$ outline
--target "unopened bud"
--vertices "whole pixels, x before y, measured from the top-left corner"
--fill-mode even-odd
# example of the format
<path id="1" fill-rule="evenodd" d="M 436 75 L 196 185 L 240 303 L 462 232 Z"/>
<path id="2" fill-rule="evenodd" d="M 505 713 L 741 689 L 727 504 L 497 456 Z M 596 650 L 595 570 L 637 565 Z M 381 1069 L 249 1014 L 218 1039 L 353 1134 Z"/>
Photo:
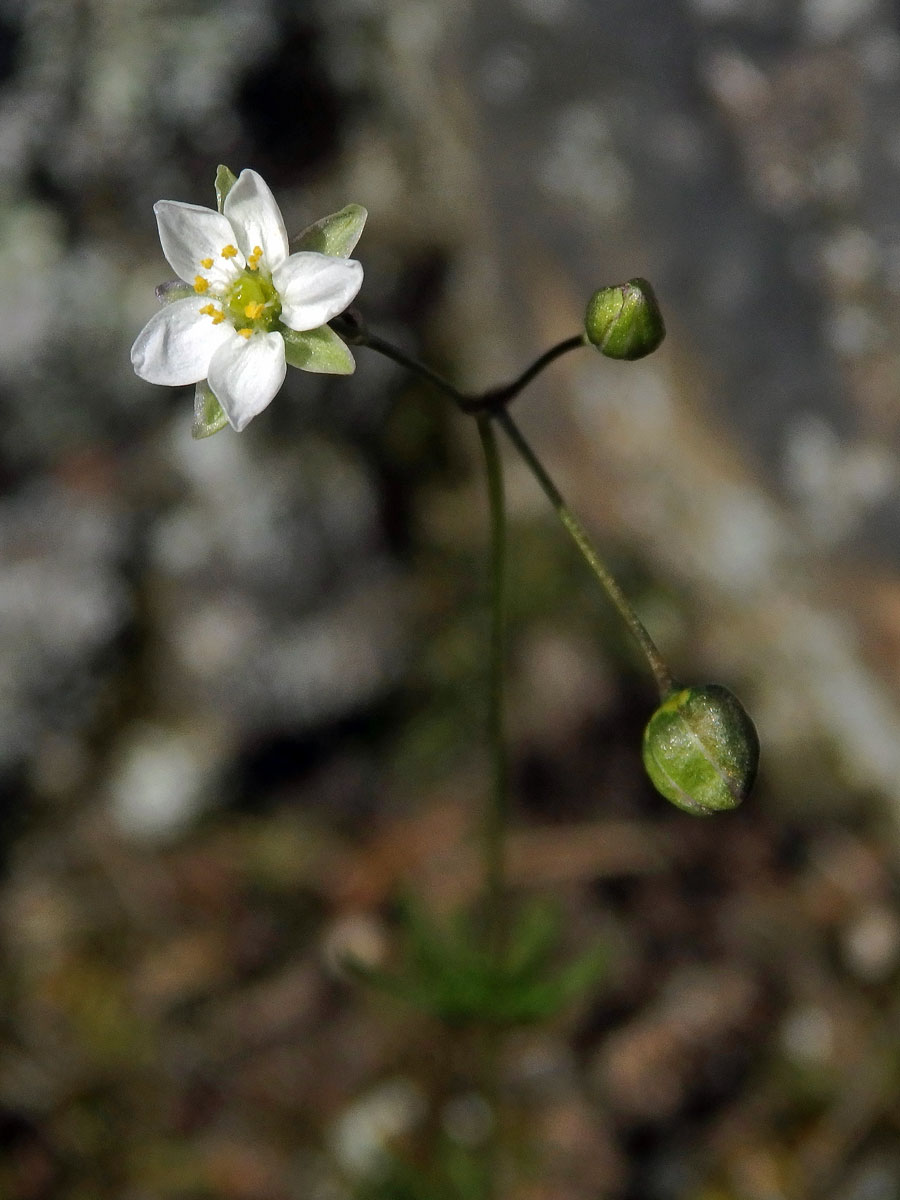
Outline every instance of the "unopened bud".
<path id="1" fill-rule="evenodd" d="M 588 304 L 585 316 L 585 331 L 587 339 L 606 356 L 616 359 L 634 360 L 652 353 L 661 343 L 665 336 L 664 321 L 654 292 L 649 282 L 641 278 L 634 278 L 627 283 L 603 288 L 595 292 Z"/>
<path id="2" fill-rule="evenodd" d="M 643 743 L 643 761 L 649 777 L 660 794 L 682 809 L 696 815 L 709 815 L 737 807 L 749 794 L 756 776 L 759 756 L 759 739 L 753 722 L 733 693 L 720 684 L 674 690 L 652 715 L 645 729 Z"/>

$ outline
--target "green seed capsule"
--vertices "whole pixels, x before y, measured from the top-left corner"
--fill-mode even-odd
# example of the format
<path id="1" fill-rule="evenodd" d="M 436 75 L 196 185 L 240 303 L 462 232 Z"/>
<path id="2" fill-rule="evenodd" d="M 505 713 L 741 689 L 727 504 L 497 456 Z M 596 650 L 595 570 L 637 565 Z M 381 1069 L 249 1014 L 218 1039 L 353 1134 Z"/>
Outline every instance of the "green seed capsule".
<path id="1" fill-rule="evenodd" d="M 641 278 L 634 278 L 625 284 L 606 287 L 595 292 L 588 304 L 585 316 L 585 331 L 587 339 L 606 356 L 616 359 L 634 360 L 652 353 L 661 343 L 665 336 L 664 322 L 655 294 L 649 282 Z"/>
<path id="2" fill-rule="evenodd" d="M 721 685 L 711 684 L 698 687 L 673 690 L 651 717 L 644 732 L 643 761 L 649 777 L 660 794 L 682 809 L 696 815 L 709 815 L 737 807 L 749 794 L 756 776 L 759 756 L 759 739 L 753 722 L 733 693 Z"/>

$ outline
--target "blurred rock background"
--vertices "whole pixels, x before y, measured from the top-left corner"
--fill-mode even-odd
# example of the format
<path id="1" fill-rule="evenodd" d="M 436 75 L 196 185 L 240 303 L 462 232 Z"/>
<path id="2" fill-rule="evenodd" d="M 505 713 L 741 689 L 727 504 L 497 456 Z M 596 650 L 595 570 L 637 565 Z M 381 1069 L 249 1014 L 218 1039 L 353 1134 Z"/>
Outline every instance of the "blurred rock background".
<path id="1" fill-rule="evenodd" d="M 670 336 L 652 360 L 617 365 L 585 351 L 560 362 L 516 404 L 522 424 L 605 549 L 680 676 L 735 686 L 758 721 L 765 751 L 760 789 L 740 814 L 703 823 L 666 809 L 640 774 L 637 746 L 654 695 L 639 663 L 527 476 L 510 460 L 513 588 L 509 683 L 517 812 L 510 864 L 517 894 L 556 896 L 572 952 L 599 938 L 610 948 L 607 980 L 551 1028 L 515 1035 L 500 1067 L 510 1168 L 503 1195 L 528 1200 L 893 1200 L 900 1195 L 898 809 L 900 802 L 900 613 L 897 443 L 900 384 L 900 11 L 891 0 L 251 0 L 1 0 L 0 5 L 0 711 L 0 922 L 0 1195 L 17 1200 L 284 1200 L 401 1195 L 383 1176 L 384 1141 L 414 1155 L 435 1141 L 476 1151 L 486 1127 L 471 1046 L 349 984 L 337 964 L 348 949 L 375 963 L 396 956 L 396 901 L 412 885 L 438 910 L 473 899 L 476 878 L 470 834 L 483 793 L 484 502 L 474 432 L 440 400 L 364 349 L 350 381 L 291 373 L 282 395 L 244 434 L 191 442 L 191 394 L 134 379 L 127 352 L 167 274 L 150 208 L 161 197 L 211 204 L 215 164 L 256 167 L 272 185 L 292 231 L 352 200 L 369 207 L 362 306 L 372 326 L 474 389 L 508 377 L 551 341 L 572 333 L 593 288 L 641 273 L 657 286 Z"/>

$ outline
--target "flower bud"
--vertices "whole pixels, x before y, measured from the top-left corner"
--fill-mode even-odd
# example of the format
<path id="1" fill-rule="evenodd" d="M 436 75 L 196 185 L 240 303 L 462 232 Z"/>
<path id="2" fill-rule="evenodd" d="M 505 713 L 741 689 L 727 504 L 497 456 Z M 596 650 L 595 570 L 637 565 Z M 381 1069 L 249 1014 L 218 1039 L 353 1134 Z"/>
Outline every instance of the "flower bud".
<path id="1" fill-rule="evenodd" d="M 606 356 L 616 359 L 634 360 L 652 353 L 661 343 L 665 336 L 664 322 L 655 294 L 649 282 L 642 278 L 634 278 L 627 283 L 603 288 L 595 292 L 588 304 L 585 316 L 585 331 L 587 339 Z"/>
<path id="2" fill-rule="evenodd" d="M 649 777 L 660 794 L 682 809 L 696 815 L 709 815 L 737 807 L 749 793 L 756 775 L 759 755 L 759 740 L 754 724 L 734 694 L 720 684 L 673 690 L 651 717 L 644 732 L 643 761 Z"/>

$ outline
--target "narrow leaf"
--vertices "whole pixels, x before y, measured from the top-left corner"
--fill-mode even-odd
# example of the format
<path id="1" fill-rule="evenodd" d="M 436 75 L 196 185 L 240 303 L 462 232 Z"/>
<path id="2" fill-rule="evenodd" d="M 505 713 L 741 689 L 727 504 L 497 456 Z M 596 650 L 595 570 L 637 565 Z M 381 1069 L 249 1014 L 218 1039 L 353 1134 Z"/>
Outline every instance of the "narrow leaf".
<path id="1" fill-rule="evenodd" d="M 285 328 L 280 329 L 285 342 L 286 361 L 289 365 L 311 372 L 347 375 L 355 372 L 355 361 L 348 347 L 329 326 L 325 325 L 309 331 L 299 332 Z"/>
<path id="2" fill-rule="evenodd" d="M 192 435 L 194 439 L 202 439 L 213 435 L 225 427 L 228 423 L 227 418 L 217 399 L 211 390 L 206 380 L 196 383 L 194 405 L 194 421 L 192 429 Z"/>
<path id="3" fill-rule="evenodd" d="M 538 900 L 523 911 L 510 931 L 509 942 L 504 969 L 510 979 L 524 979 L 540 969 L 547 961 L 556 947 L 560 928 L 560 920 L 558 908 L 544 901 Z"/>
<path id="4" fill-rule="evenodd" d="M 304 229 L 293 241 L 292 249 L 296 251 L 313 251 L 337 257 L 348 257 L 356 245 L 360 237 L 368 215 L 365 208 L 356 204 L 350 204 L 339 211 L 323 218 Z"/>

